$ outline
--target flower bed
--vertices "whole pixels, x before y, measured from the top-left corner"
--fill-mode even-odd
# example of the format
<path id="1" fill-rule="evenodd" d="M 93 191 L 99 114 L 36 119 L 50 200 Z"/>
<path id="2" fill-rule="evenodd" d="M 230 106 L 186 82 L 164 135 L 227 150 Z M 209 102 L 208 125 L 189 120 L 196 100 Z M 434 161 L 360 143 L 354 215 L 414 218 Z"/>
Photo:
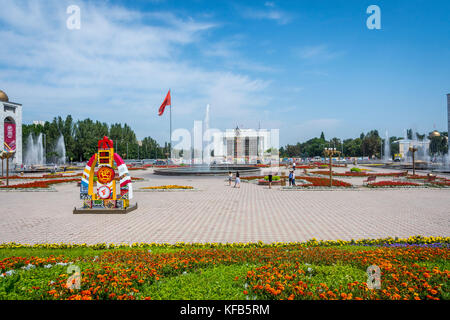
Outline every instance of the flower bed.
<path id="1" fill-rule="evenodd" d="M 317 177 L 304 176 L 300 176 L 302 177 L 296 177 L 296 180 L 305 180 L 309 182 L 308 184 L 300 184 L 296 186 L 305 187 L 329 187 L 331 181 L 327 178 Z M 352 187 L 352 184 L 342 181 L 334 179 L 332 179 L 332 186 L 335 187 Z"/>
<path id="2" fill-rule="evenodd" d="M 408 179 L 416 179 L 420 180 L 425 179 L 423 180 L 430 178 L 426 175 L 409 175 L 405 177 Z"/>
<path id="3" fill-rule="evenodd" d="M 57 179 L 36 181 L 7 186 L 5 185 L 0 186 L 0 188 L 5 189 L 20 189 L 39 188 L 48 188 L 53 184 L 57 184 L 69 182 L 75 182 L 80 180 L 77 178 L 72 178 L 70 179 Z"/>
<path id="4" fill-rule="evenodd" d="M 450 187 L 450 181 L 432 181 L 434 182 L 430 182 L 429 185 L 433 186 L 442 187 Z"/>
<path id="5" fill-rule="evenodd" d="M 324 166 L 329 167 L 329 163 L 319 162 L 313 162 L 313 165 L 320 167 L 320 166 Z M 332 164 L 332 167 L 348 167 L 344 164 L 340 165 L 341 164 Z"/>
<path id="6" fill-rule="evenodd" d="M 235 299 L 336 300 L 432 300 L 449 299 L 448 280 L 450 276 L 447 262 L 450 257 L 450 249 L 446 246 L 433 246 L 433 244 L 449 244 L 450 238 L 437 237 L 433 238 L 413 237 L 406 239 L 366 239 L 353 241 L 318 241 L 314 239 L 303 243 L 281 243 L 265 244 L 261 242 L 244 244 L 234 243 L 217 244 L 205 243 L 168 245 L 164 244 L 138 244 L 117 246 L 101 244 L 89 246 L 94 249 L 105 250 L 97 253 L 86 252 L 88 245 L 55 244 L 27 245 L 5 244 L 0 247 L 11 251 L 11 257 L 0 260 L 0 299 L 65 300 L 132 300 L 155 299 L 181 299 L 187 296 L 199 299 Z M 29 248 L 30 253 L 41 248 L 67 249 L 67 256 L 21 257 L 14 253 L 15 248 Z M 379 266 L 381 273 L 381 288 L 377 290 L 367 289 L 367 268 L 372 265 Z M 81 269 L 80 290 L 67 289 L 68 279 L 67 266 L 71 262 Z M 395 244 L 422 244 L 427 246 L 386 247 Z M 83 248 L 86 254 L 73 255 L 72 248 Z M 376 248 L 352 247 L 348 245 L 384 245 Z M 114 251 L 114 247 L 129 248 Z M 158 248 L 154 253 L 149 248 Z"/>
<path id="7" fill-rule="evenodd" d="M 191 186 L 187 186 L 171 185 L 161 185 L 163 186 L 159 186 L 141 187 L 140 189 L 150 190 L 173 189 L 195 189 Z"/>
<path id="8" fill-rule="evenodd" d="M 389 176 L 396 177 L 404 176 L 406 174 L 402 172 L 398 172 L 378 173 L 370 173 L 363 171 L 360 172 L 347 172 L 343 173 L 339 172 L 332 172 L 333 177 L 334 176 L 351 177 L 363 177 L 374 176 L 381 177 L 385 176 L 385 177 Z M 327 170 L 318 170 L 314 171 L 310 171 L 310 173 L 314 174 L 323 175 L 329 175 L 329 171 Z"/>
<path id="9" fill-rule="evenodd" d="M 30 180 L 47 179 L 66 178 L 81 177 L 82 175 L 82 173 L 76 173 L 78 174 L 68 175 L 50 175 L 48 174 L 40 176 L 21 176 L 17 175 L 9 176 L 9 179 L 12 180 Z M 6 176 L 2 176 L 0 179 L 6 180 Z"/>
<path id="10" fill-rule="evenodd" d="M 269 185 L 269 181 L 264 179 L 260 179 L 259 181 L 258 179 L 258 185 L 267 185 L 267 186 Z M 272 185 L 281 185 L 281 180 L 273 180 L 272 183 Z"/>
<path id="11" fill-rule="evenodd" d="M 417 183 L 410 182 L 396 181 L 378 181 L 380 182 L 375 182 L 367 184 L 367 187 L 375 188 L 398 187 L 420 187 L 421 185 Z"/>
<path id="12" fill-rule="evenodd" d="M 59 178 L 63 177 L 63 174 L 61 173 L 53 173 L 49 174 L 43 174 L 42 177 L 45 178 Z"/>
<path id="13" fill-rule="evenodd" d="M 264 179 L 264 176 L 243 176 L 239 178 L 242 180 L 251 180 L 260 179 Z"/>

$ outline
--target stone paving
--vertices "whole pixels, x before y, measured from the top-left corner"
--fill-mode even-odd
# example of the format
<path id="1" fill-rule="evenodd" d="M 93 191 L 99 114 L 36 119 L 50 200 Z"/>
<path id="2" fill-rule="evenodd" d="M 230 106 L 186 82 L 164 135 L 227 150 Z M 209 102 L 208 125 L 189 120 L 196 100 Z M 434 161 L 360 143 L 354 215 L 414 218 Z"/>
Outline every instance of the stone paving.
<path id="1" fill-rule="evenodd" d="M 153 185 L 176 184 L 194 186 L 199 191 L 147 192 L 135 192 L 134 201 L 138 202 L 139 209 L 125 215 L 75 215 L 71 213 L 75 206 L 80 206 L 79 191 L 75 183 L 55 185 L 57 192 L 0 192 L 0 242 L 35 243 L 94 243 L 103 242 L 110 243 L 157 242 L 161 243 L 190 242 L 248 242 L 305 241 L 312 238 L 321 239 L 352 239 L 390 237 L 407 237 L 412 235 L 435 236 L 450 236 L 450 189 L 412 189 L 376 190 L 360 189 L 348 191 L 282 191 L 277 187 L 270 189 L 250 183 L 241 183 L 241 189 L 229 187 L 224 177 L 172 177 L 156 176 L 149 170 L 132 172 L 133 176 L 143 177 L 147 180 L 135 183 L 134 188 Z M 344 179 L 354 184 L 361 184 L 363 179 L 359 178 Z"/>

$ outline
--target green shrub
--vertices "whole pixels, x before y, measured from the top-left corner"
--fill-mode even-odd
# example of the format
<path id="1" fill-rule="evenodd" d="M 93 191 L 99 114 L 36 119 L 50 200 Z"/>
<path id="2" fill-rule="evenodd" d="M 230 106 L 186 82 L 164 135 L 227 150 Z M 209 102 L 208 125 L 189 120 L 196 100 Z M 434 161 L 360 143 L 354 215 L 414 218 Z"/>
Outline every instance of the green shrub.
<path id="1" fill-rule="evenodd" d="M 281 179 L 280 176 L 272 176 L 272 181 L 279 181 Z M 267 175 L 266 177 L 265 175 L 264 180 L 268 181 L 268 179 L 269 179 Z"/>
<path id="2" fill-rule="evenodd" d="M 361 172 L 362 170 L 360 168 L 354 167 L 353 168 L 352 167 L 350 171 L 353 172 Z"/>

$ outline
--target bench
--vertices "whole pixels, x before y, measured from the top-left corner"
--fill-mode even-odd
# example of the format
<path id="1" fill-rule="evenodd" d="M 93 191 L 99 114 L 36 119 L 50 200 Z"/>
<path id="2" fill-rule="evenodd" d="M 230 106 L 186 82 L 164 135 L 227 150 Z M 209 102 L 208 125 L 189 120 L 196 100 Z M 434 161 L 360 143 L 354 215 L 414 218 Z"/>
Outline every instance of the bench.
<path id="1" fill-rule="evenodd" d="M 363 186 L 364 184 L 365 183 L 369 184 L 371 182 L 375 182 L 376 180 L 376 176 L 368 176 L 368 177 L 367 179 L 363 181 Z"/>

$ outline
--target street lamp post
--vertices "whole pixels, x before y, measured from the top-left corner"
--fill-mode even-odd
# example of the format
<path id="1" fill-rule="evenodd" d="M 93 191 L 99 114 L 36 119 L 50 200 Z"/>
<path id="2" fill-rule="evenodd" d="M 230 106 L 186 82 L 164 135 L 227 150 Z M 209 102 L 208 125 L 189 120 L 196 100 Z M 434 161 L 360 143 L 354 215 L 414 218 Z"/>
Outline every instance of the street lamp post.
<path id="1" fill-rule="evenodd" d="M 415 176 L 415 152 L 418 150 L 417 147 L 409 147 L 409 151 L 413 152 L 412 153 L 412 158 L 413 172 L 413 176 Z"/>
<path id="2" fill-rule="evenodd" d="M 336 154 L 340 155 L 341 152 L 336 150 L 336 148 L 334 148 L 328 147 L 330 148 L 325 148 L 324 151 L 325 156 L 328 156 L 329 158 L 329 171 L 330 183 L 330 187 L 332 187 L 332 157 L 335 153 Z"/>
<path id="3" fill-rule="evenodd" d="M 165 154 L 167 158 L 167 169 L 169 166 L 169 154 L 171 153 L 167 152 Z"/>
<path id="4" fill-rule="evenodd" d="M 2 153 L 1 151 L 0 157 L 2 160 L 2 177 L 3 175 L 3 160 L 6 159 L 6 186 L 9 186 L 9 159 L 13 157 L 15 153 L 16 152 L 7 152 L 3 151 Z"/>

